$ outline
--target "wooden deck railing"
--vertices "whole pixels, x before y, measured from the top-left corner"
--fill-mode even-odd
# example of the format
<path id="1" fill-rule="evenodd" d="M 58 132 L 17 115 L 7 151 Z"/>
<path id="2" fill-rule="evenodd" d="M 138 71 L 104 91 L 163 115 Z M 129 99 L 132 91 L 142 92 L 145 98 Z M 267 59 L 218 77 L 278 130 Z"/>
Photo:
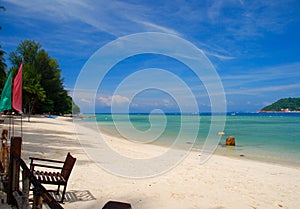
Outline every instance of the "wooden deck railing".
<path id="1" fill-rule="evenodd" d="M 46 202 L 51 209 L 63 209 L 63 208 L 48 192 L 40 183 L 40 182 L 36 180 L 36 179 L 29 169 L 26 164 L 22 159 L 17 156 L 14 156 L 20 165 L 22 169 L 22 181 L 24 186 L 23 187 L 22 195 L 19 195 L 19 191 L 15 191 L 13 192 L 15 199 L 21 200 L 22 204 L 21 205 L 25 203 L 26 204 L 28 203 L 28 199 L 27 197 L 29 193 L 29 181 L 33 186 L 33 194 L 34 192 L 33 204 L 34 206 L 38 206 L 42 203 L 42 199 Z"/>
<path id="2" fill-rule="evenodd" d="M 11 137 L 11 142 L 9 159 L 8 180 L 6 191 L 7 191 L 7 203 L 13 205 L 17 205 L 19 209 L 30 209 L 29 198 L 30 184 L 33 189 L 33 199 L 32 208 L 37 209 L 37 208 L 41 209 L 43 204 L 43 200 L 51 209 L 64 209 L 49 193 L 44 187 L 34 176 L 21 157 L 21 153 L 22 137 Z M 22 171 L 22 191 L 20 191 L 20 171 Z"/>

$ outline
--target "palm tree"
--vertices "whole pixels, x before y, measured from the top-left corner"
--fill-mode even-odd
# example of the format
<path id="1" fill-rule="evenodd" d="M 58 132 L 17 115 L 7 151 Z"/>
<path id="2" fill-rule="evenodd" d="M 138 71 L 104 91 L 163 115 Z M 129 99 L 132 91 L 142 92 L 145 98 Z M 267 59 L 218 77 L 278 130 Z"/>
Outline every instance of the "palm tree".
<path id="1" fill-rule="evenodd" d="M 27 109 L 28 115 L 28 121 L 30 121 L 30 116 L 35 106 L 38 101 L 44 101 L 46 97 L 46 93 L 40 83 L 41 75 L 36 73 L 34 69 L 30 65 L 26 64 L 24 64 L 23 71 L 23 101 Z"/>
<path id="2" fill-rule="evenodd" d="M 6 68 L 7 66 L 5 62 L 5 58 L 4 57 L 5 53 L 1 48 L 1 44 L 0 47 L 0 88 L 1 92 L 6 79 Z"/>

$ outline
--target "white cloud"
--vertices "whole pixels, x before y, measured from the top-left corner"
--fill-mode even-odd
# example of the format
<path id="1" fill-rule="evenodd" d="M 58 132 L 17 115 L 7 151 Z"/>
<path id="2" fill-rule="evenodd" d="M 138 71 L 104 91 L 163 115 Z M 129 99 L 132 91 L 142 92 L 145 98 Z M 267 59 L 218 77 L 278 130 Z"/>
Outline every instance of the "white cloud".
<path id="1" fill-rule="evenodd" d="M 111 96 L 99 96 L 98 99 L 101 103 L 107 106 L 111 106 L 113 104 L 121 104 L 130 102 L 130 100 L 126 97 L 119 95 L 115 95 Z"/>
<path id="2" fill-rule="evenodd" d="M 244 89 L 230 90 L 226 91 L 226 95 L 252 95 L 256 96 L 262 94 L 260 93 L 269 92 L 267 93 L 275 92 L 291 90 L 296 90 L 300 89 L 300 84 L 289 84 L 285 85 L 281 85 L 262 87 L 253 87 L 248 89 Z"/>
<path id="3" fill-rule="evenodd" d="M 215 57 L 221 60 L 231 60 L 236 58 L 237 57 L 223 55 L 221 54 L 210 51 L 205 50 L 204 53 L 211 56 Z"/>
<path id="4" fill-rule="evenodd" d="M 300 74 L 298 70 L 300 67 L 300 63 L 291 63 L 285 65 L 271 66 L 262 68 L 252 69 L 244 69 L 244 73 L 240 73 L 222 76 L 222 81 L 227 84 L 226 85 L 227 87 L 231 86 L 231 87 L 248 84 L 266 81 L 271 81 L 291 79 L 300 79 Z"/>
<path id="5" fill-rule="evenodd" d="M 156 24 L 151 22 L 145 21 L 136 20 L 136 22 L 144 25 L 148 27 L 149 29 L 147 30 L 153 31 L 154 28 L 156 32 L 157 31 L 158 31 L 172 34 L 180 36 L 179 32 L 176 31 L 172 29 L 165 27 Z"/>
<path id="6" fill-rule="evenodd" d="M 81 103 L 92 104 L 92 101 L 90 99 L 82 98 L 80 100 Z"/>
<path id="7" fill-rule="evenodd" d="M 79 0 L 75 1 L 65 0 L 46 0 L 42 2 L 35 0 L 23 2 L 23 1 L 12 0 L 7 2 L 14 5 L 15 9 L 10 11 L 14 15 L 24 18 L 48 21 L 54 23 L 65 23 L 77 21 L 91 26 L 98 30 L 112 35 L 117 37 L 123 35 L 127 35 L 132 33 L 150 31 L 157 31 L 175 34 L 180 34 L 176 31 L 153 22 L 146 19 L 145 14 L 151 16 L 152 12 L 150 7 L 121 1 L 85 1 Z M 81 31 L 76 28 L 77 33 Z M 26 24 L 31 24 L 29 20 Z"/>
<path id="8" fill-rule="evenodd" d="M 64 25 L 64 28 L 60 28 L 56 31 L 38 35 L 51 44 L 57 40 L 62 42 L 66 36 L 70 36 L 67 40 L 71 40 L 80 46 L 92 45 L 90 43 L 100 41 L 92 35 L 103 32 L 116 37 L 139 32 L 156 31 L 174 34 L 182 37 L 189 36 L 193 39 L 194 30 L 211 32 L 208 38 L 202 35 L 198 36 L 196 41 L 200 41 L 205 42 L 208 47 L 203 48 L 207 54 L 223 60 L 233 59 L 238 54 L 236 47 L 241 47 L 235 40 L 243 40 L 255 36 L 260 36 L 267 31 L 275 32 L 282 31 L 290 21 L 293 21 L 289 15 L 283 17 L 281 8 L 289 5 L 283 1 L 270 2 L 258 1 L 249 1 L 251 2 L 233 0 L 223 1 L 209 1 L 200 7 L 196 4 L 188 3 L 184 1 L 173 2 L 169 1 L 155 5 L 145 2 L 141 4 L 118 1 L 107 1 L 79 0 L 75 1 L 67 0 L 46 0 L 42 2 L 37 0 L 28 1 L 8 0 L 4 0 L 12 7 L 5 12 L 19 19 L 15 19 L 11 18 L 14 24 L 26 24 L 30 27 L 34 27 L 35 22 L 31 20 L 42 21 Z M 225 54 L 218 51 L 218 48 L 228 48 L 232 55 Z M 230 9 L 235 9 L 236 13 L 231 14 L 225 13 Z M 55 33 L 55 39 L 51 39 L 49 33 L 52 37 L 53 32 Z M 81 27 L 85 25 L 89 26 L 91 31 L 86 31 L 88 27 Z M 216 26 L 220 28 L 220 31 L 213 30 Z M 84 38 L 82 34 L 86 34 L 88 38 Z M 72 49 L 66 53 L 74 53 Z M 167 13 L 169 18 L 165 18 Z M 37 33 L 42 33 L 40 29 Z M 74 27 L 68 27 L 68 24 Z M 213 48 L 209 47 L 214 44 Z M 64 47 L 60 47 L 62 51 Z"/>

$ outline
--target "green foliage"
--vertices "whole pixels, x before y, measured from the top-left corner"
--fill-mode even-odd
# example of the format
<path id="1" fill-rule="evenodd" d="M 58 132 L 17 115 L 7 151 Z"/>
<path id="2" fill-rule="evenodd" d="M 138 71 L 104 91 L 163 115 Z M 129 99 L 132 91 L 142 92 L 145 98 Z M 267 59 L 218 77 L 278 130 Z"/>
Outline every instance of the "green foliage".
<path id="1" fill-rule="evenodd" d="M 7 76 L 6 75 L 6 68 L 7 66 L 5 62 L 5 58 L 4 57 L 5 53 L 1 48 L 1 44 L 0 47 L 0 89 L 2 92 L 2 88 L 5 82 Z"/>
<path id="2" fill-rule="evenodd" d="M 37 113 L 65 114 L 72 112 L 72 98 L 68 96 L 68 92 L 63 87 L 63 81 L 57 60 L 51 58 L 45 50 L 41 48 L 41 44 L 31 40 L 26 40 L 20 43 L 15 52 L 11 52 L 9 59 L 13 65 L 14 72 L 16 72 L 19 65 L 24 61 L 23 74 L 23 102 L 30 113 L 33 109 Z"/>
<path id="3" fill-rule="evenodd" d="M 44 101 L 46 97 L 46 93 L 44 89 L 40 84 L 39 80 L 41 76 L 39 75 L 41 74 L 35 74 L 35 73 L 31 66 L 29 66 L 25 64 L 23 68 L 23 103 L 27 109 L 28 112 L 31 113 L 37 103 Z"/>
<path id="4" fill-rule="evenodd" d="M 19 44 L 16 51 L 15 52 L 11 52 L 10 55 L 9 59 L 13 65 L 14 66 L 19 66 L 22 62 L 23 59 L 25 64 L 33 65 L 36 60 L 36 56 L 41 47 L 41 44 L 37 42 L 29 40 L 25 40 Z"/>
<path id="5" fill-rule="evenodd" d="M 300 98 L 283 98 L 285 99 L 281 99 L 274 103 L 270 105 L 263 108 L 262 111 L 281 111 L 283 109 L 289 109 L 291 111 L 300 111 Z"/>

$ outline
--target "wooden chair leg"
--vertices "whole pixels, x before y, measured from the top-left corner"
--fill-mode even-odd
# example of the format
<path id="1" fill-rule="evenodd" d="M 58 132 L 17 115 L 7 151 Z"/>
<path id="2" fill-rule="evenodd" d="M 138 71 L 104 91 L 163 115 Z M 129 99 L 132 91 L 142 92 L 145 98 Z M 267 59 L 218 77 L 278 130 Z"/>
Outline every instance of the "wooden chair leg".
<path id="1" fill-rule="evenodd" d="M 63 203 L 65 198 L 65 194 L 67 185 L 64 185 L 64 188 L 62 193 L 62 197 L 60 202 Z"/>
<path id="2" fill-rule="evenodd" d="M 56 192 L 56 195 L 59 195 L 60 187 L 60 186 L 59 184 Z"/>

